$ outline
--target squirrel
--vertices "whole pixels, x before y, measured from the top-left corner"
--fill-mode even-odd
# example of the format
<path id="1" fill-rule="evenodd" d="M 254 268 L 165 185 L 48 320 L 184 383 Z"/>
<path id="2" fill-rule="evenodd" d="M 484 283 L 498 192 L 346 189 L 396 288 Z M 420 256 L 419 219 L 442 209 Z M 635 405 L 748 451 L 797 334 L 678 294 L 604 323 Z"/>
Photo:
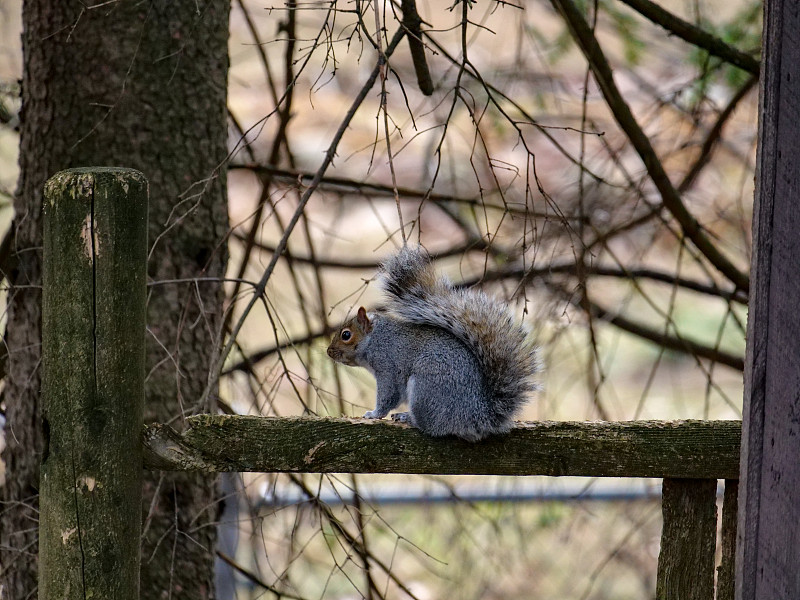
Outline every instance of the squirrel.
<path id="1" fill-rule="evenodd" d="M 393 420 L 410 424 L 431 436 L 455 436 L 473 442 L 510 430 L 513 419 L 531 393 L 539 389 L 534 377 L 540 369 L 537 349 L 525 327 L 517 323 L 506 305 L 479 290 L 455 288 L 445 277 L 437 277 L 429 254 L 421 247 L 405 246 L 381 265 L 381 280 L 386 302 L 384 307 L 368 314 L 364 306 L 334 334 L 326 353 L 335 361 L 350 366 L 364 367 L 374 375 L 377 383 L 376 408 L 364 414 L 364 418 L 381 419 L 405 401 L 409 411 L 392 414 Z"/>

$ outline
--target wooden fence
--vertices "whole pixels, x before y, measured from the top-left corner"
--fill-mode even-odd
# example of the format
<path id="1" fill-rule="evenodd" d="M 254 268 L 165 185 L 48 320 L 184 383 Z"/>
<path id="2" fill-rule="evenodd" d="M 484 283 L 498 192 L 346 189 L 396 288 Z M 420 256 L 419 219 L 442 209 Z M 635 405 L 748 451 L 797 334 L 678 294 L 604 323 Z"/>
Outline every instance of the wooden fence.
<path id="1" fill-rule="evenodd" d="M 658 568 L 656 597 L 662 599 L 732 600 L 741 424 L 733 421 L 627 422 L 584 423 L 570 422 L 521 423 L 508 434 L 474 444 L 452 439 L 432 439 L 398 423 L 346 419 L 286 418 L 205 415 L 189 418 L 189 427 L 182 435 L 163 423 L 143 427 L 147 184 L 141 173 L 123 168 L 62 171 L 48 182 L 45 192 L 43 343 L 43 409 L 47 446 L 42 462 L 40 500 L 40 600 L 104 598 L 138 600 L 142 469 L 220 471 L 472 474 L 663 478 L 662 501 L 664 522 Z M 722 520 L 722 561 L 715 581 L 718 480 L 725 480 Z"/>

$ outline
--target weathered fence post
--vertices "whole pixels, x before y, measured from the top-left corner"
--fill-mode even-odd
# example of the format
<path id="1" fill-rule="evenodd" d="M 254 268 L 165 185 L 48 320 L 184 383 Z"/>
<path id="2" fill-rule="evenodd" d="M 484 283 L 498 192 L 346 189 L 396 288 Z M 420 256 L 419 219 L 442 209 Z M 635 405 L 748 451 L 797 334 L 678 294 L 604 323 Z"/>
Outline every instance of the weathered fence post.
<path id="1" fill-rule="evenodd" d="M 656 586 L 656 600 L 714 600 L 714 571 L 717 519 L 716 495 L 717 479 L 680 479 L 664 478 L 662 486 L 662 503 L 663 525 Z"/>
<path id="2" fill-rule="evenodd" d="M 144 390 L 144 365 L 148 187 L 144 176 L 135 170 L 116 168 L 91 168 L 64 171 L 53 176 L 45 186 L 43 305 L 43 423 L 46 445 L 41 468 L 40 499 L 39 600 L 101 598 L 138 600 L 142 461 L 141 437 Z"/>
<path id="3" fill-rule="evenodd" d="M 721 526 L 721 562 L 717 570 L 717 585 L 716 600 L 735 600 L 735 562 L 737 530 L 738 498 L 739 481 L 729 479 L 725 481 Z"/>
<path id="4" fill-rule="evenodd" d="M 800 321 L 798 315 L 800 248 L 800 155 L 797 148 L 800 129 L 800 12 L 795 0 L 765 0 L 760 86 L 758 146 L 757 152 L 749 308 L 744 376 L 743 421 L 736 569 L 736 599 L 741 600 L 797 600 L 800 596 L 800 393 Z"/>

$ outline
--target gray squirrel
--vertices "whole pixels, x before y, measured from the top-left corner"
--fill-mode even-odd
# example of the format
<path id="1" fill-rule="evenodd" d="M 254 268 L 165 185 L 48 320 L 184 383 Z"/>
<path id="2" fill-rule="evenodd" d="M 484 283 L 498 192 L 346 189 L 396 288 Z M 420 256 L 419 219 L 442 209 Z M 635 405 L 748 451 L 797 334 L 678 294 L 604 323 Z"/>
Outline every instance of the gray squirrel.
<path id="1" fill-rule="evenodd" d="M 407 423 L 432 436 L 454 436 L 474 442 L 493 434 L 508 432 L 518 411 L 538 387 L 534 377 L 539 370 L 537 349 L 526 329 L 516 322 L 507 306 L 478 290 L 455 288 L 445 277 L 437 277 L 427 250 L 405 246 L 383 263 L 381 280 L 386 302 L 383 308 L 369 314 L 363 307 L 334 334 L 326 353 L 334 360 L 345 365 L 365 367 L 374 375 L 377 383 L 376 407 L 363 416 L 379 420 L 405 401 L 409 412 L 393 413 L 392 420 Z"/>

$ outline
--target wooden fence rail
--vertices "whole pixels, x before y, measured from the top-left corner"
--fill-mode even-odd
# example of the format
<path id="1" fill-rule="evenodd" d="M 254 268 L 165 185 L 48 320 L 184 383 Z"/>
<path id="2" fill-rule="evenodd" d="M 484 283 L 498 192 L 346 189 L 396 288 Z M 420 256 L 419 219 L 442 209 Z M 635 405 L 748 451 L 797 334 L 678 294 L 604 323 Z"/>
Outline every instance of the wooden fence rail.
<path id="1" fill-rule="evenodd" d="M 84 600 L 89 597 L 138 600 L 142 469 L 219 471 L 471 474 L 664 478 L 662 501 L 664 524 L 656 593 L 659 599 L 713 600 L 717 510 L 717 480 L 726 479 L 722 521 L 723 557 L 716 588 L 716 600 L 733 599 L 733 548 L 736 535 L 736 492 L 742 423 L 730 421 L 644 421 L 605 423 L 545 422 L 519 424 L 508 434 L 473 444 L 454 439 L 431 439 L 408 427 L 386 421 L 322 418 L 276 418 L 205 415 L 190 418 L 183 434 L 162 423 L 143 427 L 147 183 L 139 172 L 118 168 L 65 171 L 51 178 L 45 190 L 44 304 L 43 311 L 43 412 L 47 447 L 41 464 L 39 600 Z"/>
<path id="2" fill-rule="evenodd" d="M 491 438 L 476 444 L 452 438 L 433 438 L 421 434 L 418 430 L 386 420 L 291 417 L 280 418 L 215 415 L 202 415 L 188 418 L 188 429 L 181 435 L 167 425 L 155 424 L 144 428 L 145 466 L 162 470 L 197 470 L 209 472 L 275 472 L 524 475 L 709 479 L 738 479 L 741 421 L 519 422 L 509 434 Z"/>

